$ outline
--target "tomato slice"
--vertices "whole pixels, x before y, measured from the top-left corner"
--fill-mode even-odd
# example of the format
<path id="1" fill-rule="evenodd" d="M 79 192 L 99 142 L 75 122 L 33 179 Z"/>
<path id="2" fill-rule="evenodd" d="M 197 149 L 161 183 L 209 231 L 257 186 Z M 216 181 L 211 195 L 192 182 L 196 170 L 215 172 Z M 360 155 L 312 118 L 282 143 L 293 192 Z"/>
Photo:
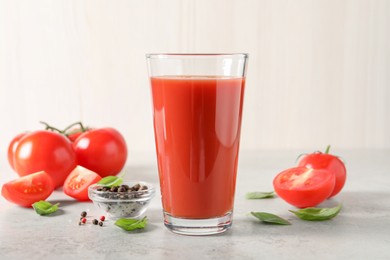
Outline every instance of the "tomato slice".
<path id="1" fill-rule="evenodd" d="M 335 177 L 333 173 L 329 171 L 320 169 L 314 169 L 303 167 L 294 167 L 286 170 L 278 174 L 274 179 L 273 183 L 275 191 L 280 197 L 290 204 L 300 208 L 313 207 L 319 204 L 328 198 L 334 189 L 335 183 Z"/>
<path id="2" fill-rule="evenodd" d="M 63 189 L 65 194 L 76 199 L 80 201 L 89 201 L 88 192 L 88 187 L 91 185 L 96 183 L 102 179 L 98 174 L 81 166 L 77 166 L 69 175 L 65 181 Z"/>
<path id="3" fill-rule="evenodd" d="M 34 173 L 17 179 L 9 182 L 3 185 L 1 193 L 3 197 L 9 201 L 21 206 L 26 207 L 31 207 L 33 203 L 38 202 L 36 201 L 44 200 L 50 196 L 53 191 L 55 186 L 53 180 L 46 172 L 42 171 L 40 172 Z"/>

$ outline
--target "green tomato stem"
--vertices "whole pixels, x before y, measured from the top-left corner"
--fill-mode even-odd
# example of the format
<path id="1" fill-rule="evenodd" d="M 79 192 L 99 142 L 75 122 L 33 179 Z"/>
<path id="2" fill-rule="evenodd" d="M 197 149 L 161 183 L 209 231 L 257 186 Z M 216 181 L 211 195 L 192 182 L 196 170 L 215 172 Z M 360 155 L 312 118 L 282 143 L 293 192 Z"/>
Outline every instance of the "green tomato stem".
<path id="1" fill-rule="evenodd" d="M 49 125 L 48 123 L 41 121 L 39 121 L 40 123 L 45 125 L 45 130 L 55 131 L 61 134 L 64 134 L 64 132 L 60 130 L 59 129 Z"/>
<path id="2" fill-rule="evenodd" d="M 329 154 L 329 151 L 331 146 L 329 144 L 326 148 L 325 152 L 323 153 L 328 154 Z"/>
<path id="3" fill-rule="evenodd" d="M 63 131 L 63 133 L 67 133 L 65 132 L 67 131 L 73 127 L 77 125 L 79 125 L 81 129 L 82 132 L 85 132 L 87 130 L 84 126 L 81 121 L 77 121 L 79 122 L 76 122 L 66 127 Z"/>

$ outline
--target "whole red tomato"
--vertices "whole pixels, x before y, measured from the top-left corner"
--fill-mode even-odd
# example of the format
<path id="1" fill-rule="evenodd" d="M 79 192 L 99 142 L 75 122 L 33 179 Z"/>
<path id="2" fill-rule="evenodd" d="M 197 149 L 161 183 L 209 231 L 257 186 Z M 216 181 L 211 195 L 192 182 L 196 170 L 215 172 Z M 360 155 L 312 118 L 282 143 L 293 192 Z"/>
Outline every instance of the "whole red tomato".
<path id="1" fill-rule="evenodd" d="M 338 194 L 342 189 L 345 183 L 346 179 L 346 169 L 344 163 L 336 156 L 332 155 L 328 153 L 330 147 L 328 146 L 325 153 L 317 152 L 306 155 L 302 157 L 297 166 L 303 166 L 308 168 L 329 170 L 328 171 L 334 174 L 335 178 L 335 186 L 332 193 L 330 194 L 329 198 L 334 196 Z"/>
<path id="2" fill-rule="evenodd" d="M 118 174 L 124 166 L 127 159 L 127 148 L 125 140 L 119 132 L 113 128 L 104 128 L 92 129 L 80 135 L 73 143 L 73 148 L 77 157 L 78 164 L 88 169 L 97 173 L 102 177 Z"/>
<path id="3" fill-rule="evenodd" d="M 13 138 L 8 147 L 8 161 L 11 167 L 15 170 L 14 163 L 14 155 L 16 148 L 19 143 L 19 140 L 27 134 L 27 132 L 24 132 L 19 134 Z"/>
<path id="4" fill-rule="evenodd" d="M 73 151 L 71 143 L 66 137 L 58 133 L 45 130 L 39 130 L 27 134 L 20 139 L 14 151 L 13 158 L 13 164 L 14 168 L 19 175 L 22 176 L 28 175 L 40 171 L 44 171 L 52 178 L 56 188 L 62 186 L 69 173 L 75 168 L 77 164 L 75 152 Z"/>

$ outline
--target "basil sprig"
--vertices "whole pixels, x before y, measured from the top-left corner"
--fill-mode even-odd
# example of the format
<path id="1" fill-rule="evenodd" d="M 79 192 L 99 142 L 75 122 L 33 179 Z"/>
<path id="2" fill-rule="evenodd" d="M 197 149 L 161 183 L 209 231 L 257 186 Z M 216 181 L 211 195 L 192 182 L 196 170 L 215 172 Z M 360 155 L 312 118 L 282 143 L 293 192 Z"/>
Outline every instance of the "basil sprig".
<path id="1" fill-rule="evenodd" d="M 132 231 L 138 229 L 142 229 L 146 227 L 148 222 L 148 220 L 146 216 L 145 217 L 139 220 L 137 219 L 125 218 L 121 218 L 117 220 L 114 224 L 119 227 L 127 231 Z"/>
<path id="2" fill-rule="evenodd" d="M 118 186 L 122 184 L 123 182 L 123 178 L 126 173 L 124 170 L 122 173 L 121 173 L 117 176 L 107 176 L 101 179 L 97 184 L 100 184 L 110 188 L 114 186 Z"/>
<path id="3" fill-rule="evenodd" d="M 330 208 L 316 208 L 312 207 L 296 210 L 288 210 L 293 213 L 299 218 L 303 220 L 314 221 L 319 221 L 328 220 L 334 218 L 340 211 L 343 205 L 339 204 L 338 206 Z"/>
<path id="4" fill-rule="evenodd" d="M 270 213 L 264 212 L 251 212 L 252 215 L 261 221 L 265 223 L 271 224 L 282 225 L 290 225 L 292 224 L 288 221 L 276 215 Z"/>
<path id="5" fill-rule="evenodd" d="M 59 203 L 55 204 L 54 205 L 49 202 L 41 200 L 42 201 L 35 202 L 32 206 L 37 214 L 42 215 L 48 215 L 53 213 L 57 211 Z"/>
<path id="6" fill-rule="evenodd" d="M 273 191 L 271 192 L 249 192 L 246 194 L 246 198 L 249 199 L 264 199 L 273 198 L 275 197 L 275 193 Z"/>
<path id="7" fill-rule="evenodd" d="M 123 181 L 122 177 L 114 176 L 108 176 L 103 178 L 97 183 L 108 187 L 117 186 L 121 185 Z"/>

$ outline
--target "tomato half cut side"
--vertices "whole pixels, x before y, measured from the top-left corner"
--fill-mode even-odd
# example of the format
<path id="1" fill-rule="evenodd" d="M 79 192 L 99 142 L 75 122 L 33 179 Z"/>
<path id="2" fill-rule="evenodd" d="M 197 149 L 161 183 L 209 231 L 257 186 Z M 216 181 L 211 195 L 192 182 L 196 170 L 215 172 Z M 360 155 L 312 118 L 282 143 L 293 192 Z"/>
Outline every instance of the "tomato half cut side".
<path id="1" fill-rule="evenodd" d="M 332 172 L 325 170 L 321 170 L 302 167 L 294 167 L 286 170 L 278 174 L 274 179 L 273 183 L 275 191 L 280 197 L 290 204 L 299 208 L 313 207 L 319 204 L 328 198 L 334 189 L 335 183 L 335 177 Z"/>
<path id="2" fill-rule="evenodd" d="M 31 207 L 33 203 L 38 201 L 47 199 L 51 195 L 53 191 L 55 186 L 53 180 L 46 172 L 42 171 L 40 172 L 34 173 L 17 179 L 9 182 L 3 185 L 1 193 L 3 197 L 9 201 L 21 206 L 26 207 Z"/>
<path id="3" fill-rule="evenodd" d="M 98 174 L 81 166 L 77 166 L 69 175 L 65 181 L 63 189 L 65 194 L 80 201 L 89 201 L 88 192 L 88 188 L 89 186 L 98 182 L 102 179 Z"/>

